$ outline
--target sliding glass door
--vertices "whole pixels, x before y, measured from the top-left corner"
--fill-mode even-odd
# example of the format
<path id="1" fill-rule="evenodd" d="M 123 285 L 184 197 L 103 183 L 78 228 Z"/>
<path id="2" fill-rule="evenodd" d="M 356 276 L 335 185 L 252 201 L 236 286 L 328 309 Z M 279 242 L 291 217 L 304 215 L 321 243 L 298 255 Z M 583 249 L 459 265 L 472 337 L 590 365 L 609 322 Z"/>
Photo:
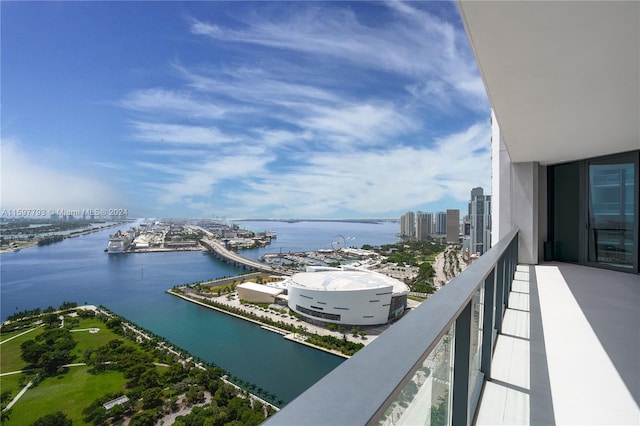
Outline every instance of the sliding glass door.
<path id="1" fill-rule="evenodd" d="M 549 201 L 550 209 L 549 213 L 550 233 L 553 244 L 553 260 L 583 264 L 638 273 L 640 258 L 638 247 L 639 239 L 639 176 L 640 152 L 634 152 L 550 166 L 549 171 L 550 196 Z"/>
<path id="2" fill-rule="evenodd" d="M 637 255 L 637 241 L 636 209 L 638 189 L 636 185 L 636 166 L 633 155 L 605 160 L 588 161 L 588 193 L 587 262 L 600 264 L 617 268 L 624 268 L 633 269 Z"/>

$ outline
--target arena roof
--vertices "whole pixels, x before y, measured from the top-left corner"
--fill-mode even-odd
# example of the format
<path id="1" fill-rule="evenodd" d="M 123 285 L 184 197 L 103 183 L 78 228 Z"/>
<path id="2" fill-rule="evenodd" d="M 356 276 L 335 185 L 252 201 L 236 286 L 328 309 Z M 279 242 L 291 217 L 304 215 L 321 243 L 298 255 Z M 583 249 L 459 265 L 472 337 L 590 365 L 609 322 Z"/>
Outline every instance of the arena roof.
<path id="1" fill-rule="evenodd" d="M 292 284 L 301 287 L 313 290 L 338 291 L 347 291 L 373 289 L 393 286 L 393 293 L 399 293 L 408 292 L 409 288 L 402 282 L 398 280 L 376 272 L 364 270 L 320 270 L 315 272 L 302 272 L 296 274 L 291 277 Z"/>

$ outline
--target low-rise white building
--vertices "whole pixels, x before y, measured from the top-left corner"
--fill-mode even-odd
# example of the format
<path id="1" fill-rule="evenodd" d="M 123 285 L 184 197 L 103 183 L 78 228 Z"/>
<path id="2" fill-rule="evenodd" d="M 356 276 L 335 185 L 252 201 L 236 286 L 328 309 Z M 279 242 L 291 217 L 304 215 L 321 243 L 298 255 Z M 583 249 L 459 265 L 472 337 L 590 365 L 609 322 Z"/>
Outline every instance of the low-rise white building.
<path id="1" fill-rule="evenodd" d="M 271 286 L 263 285 L 251 282 L 239 284 L 236 288 L 240 300 L 244 300 L 255 303 L 274 303 L 277 296 L 284 292 L 284 289 L 276 288 Z"/>
<path id="2" fill-rule="evenodd" d="M 341 269 L 320 267 L 321 268 L 308 267 L 307 272 L 297 273 L 290 278 L 288 293 L 288 303 L 290 309 L 305 317 L 308 321 L 325 324 L 330 323 L 346 325 L 375 325 L 384 324 L 402 316 L 407 306 L 407 295 L 410 287 L 398 280 L 369 270 L 346 267 Z"/>

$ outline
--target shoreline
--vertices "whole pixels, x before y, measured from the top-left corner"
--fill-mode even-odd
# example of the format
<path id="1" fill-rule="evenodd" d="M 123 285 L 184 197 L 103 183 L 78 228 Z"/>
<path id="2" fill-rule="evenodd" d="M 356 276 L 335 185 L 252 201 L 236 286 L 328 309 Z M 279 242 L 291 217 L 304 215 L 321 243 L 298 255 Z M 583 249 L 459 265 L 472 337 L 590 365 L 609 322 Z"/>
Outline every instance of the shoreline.
<path id="1" fill-rule="evenodd" d="M 101 231 L 118 226 L 126 223 L 130 223 L 131 221 L 126 222 L 122 222 L 96 228 L 87 229 L 82 231 L 73 231 L 66 235 L 62 235 L 63 239 L 62 241 L 69 238 L 73 238 Z M 38 241 L 32 241 L 30 242 L 25 242 L 24 246 L 16 248 L 6 248 L 0 249 L 0 254 L 4 254 L 16 252 L 26 249 L 34 247 L 39 246 Z M 55 242 L 47 244 L 55 244 Z"/>
<path id="2" fill-rule="evenodd" d="M 293 342 L 307 346 L 314 349 L 323 351 L 332 355 L 338 356 L 345 359 L 349 359 L 351 357 L 340 352 L 314 345 L 302 340 L 295 338 L 295 333 L 280 329 L 271 325 L 265 324 L 259 321 L 230 312 L 225 310 L 202 302 L 177 293 L 170 289 L 165 291 L 167 293 L 180 298 L 186 301 L 223 313 L 243 320 L 248 321 L 260 326 L 262 329 L 282 335 L 286 339 Z"/>
<path id="3" fill-rule="evenodd" d="M 121 254 L 153 253 L 174 252 L 199 251 L 206 252 L 207 250 L 199 246 L 195 247 L 182 247 L 170 248 L 160 247 L 137 249 L 129 249 L 122 253 L 116 253 Z"/>
<path id="4" fill-rule="evenodd" d="M 390 222 L 398 222 L 398 219 L 391 218 L 385 219 L 370 219 L 363 218 L 359 219 L 236 219 L 233 221 L 240 222 L 273 222 L 288 223 L 311 222 L 323 222 L 328 223 L 332 222 L 343 223 L 351 223 L 374 224 L 378 224 Z"/>

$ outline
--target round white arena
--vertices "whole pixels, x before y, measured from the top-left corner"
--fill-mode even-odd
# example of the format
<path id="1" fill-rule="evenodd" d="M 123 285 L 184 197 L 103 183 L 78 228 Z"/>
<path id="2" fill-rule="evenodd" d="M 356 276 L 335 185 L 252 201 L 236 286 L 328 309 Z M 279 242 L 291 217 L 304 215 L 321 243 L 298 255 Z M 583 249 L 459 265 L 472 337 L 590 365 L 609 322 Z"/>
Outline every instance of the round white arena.
<path id="1" fill-rule="evenodd" d="M 309 268 L 307 272 L 297 273 L 290 278 L 288 289 L 288 304 L 290 309 L 301 315 L 311 322 L 318 322 L 323 324 L 332 323 L 343 325 L 376 325 L 385 324 L 403 315 L 407 305 L 407 296 L 409 289 L 407 285 L 400 281 L 382 274 L 362 269 L 350 268 L 339 269 L 335 268 Z"/>

